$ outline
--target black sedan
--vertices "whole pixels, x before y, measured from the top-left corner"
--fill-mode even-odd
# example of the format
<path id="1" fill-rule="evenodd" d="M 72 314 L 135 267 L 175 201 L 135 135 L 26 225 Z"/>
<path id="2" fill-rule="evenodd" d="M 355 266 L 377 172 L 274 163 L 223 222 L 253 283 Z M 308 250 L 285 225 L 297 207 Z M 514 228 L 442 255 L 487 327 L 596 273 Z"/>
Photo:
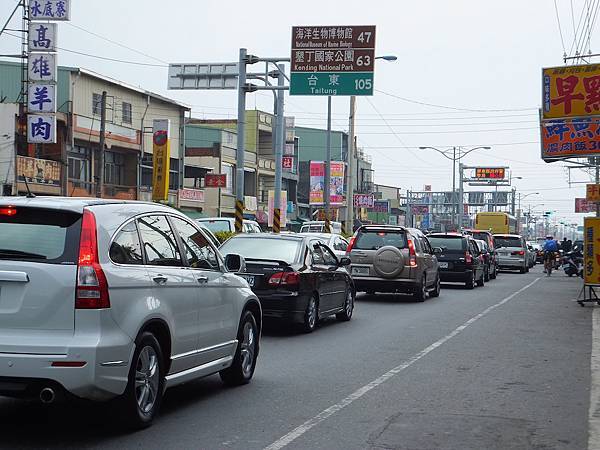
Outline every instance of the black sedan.
<path id="1" fill-rule="evenodd" d="M 338 320 L 347 321 L 351 319 L 354 307 L 355 291 L 353 283 L 348 273 L 343 267 L 350 263 L 349 258 L 337 258 L 328 246 L 318 237 L 306 235 L 283 234 L 239 234 L 226 241 L 220 249 L 223 254 L 234 253 L 244 256 L 246 267 L 239 275 L 244 277 L 261 302 L 264 317 L 282 319 L 301 324 L 305 332 L 312 332 L 320 319 L 335 314 Z"/>

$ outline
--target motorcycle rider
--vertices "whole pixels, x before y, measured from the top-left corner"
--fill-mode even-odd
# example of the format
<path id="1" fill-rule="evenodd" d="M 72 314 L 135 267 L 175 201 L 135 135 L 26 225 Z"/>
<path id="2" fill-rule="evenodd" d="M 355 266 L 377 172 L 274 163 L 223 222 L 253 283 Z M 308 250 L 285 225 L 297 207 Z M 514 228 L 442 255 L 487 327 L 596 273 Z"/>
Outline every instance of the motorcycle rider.
<path id="1" fill-rule="evenodd" d="M 547 276 L 551 276 L 552 269 L 557 253 L 559 249 L 559 245 L 557 241 L 551 235 L 547 235 L 543 246 L 544 256 L 544 270 L 547 274 Z"/>
<path id="2" fill-rule="evenodd" d="M 571 251 L 572 249 L 572 241 L 567 239 L 565 236 L 561 244 L 561 248 L 565 254 Z"/>

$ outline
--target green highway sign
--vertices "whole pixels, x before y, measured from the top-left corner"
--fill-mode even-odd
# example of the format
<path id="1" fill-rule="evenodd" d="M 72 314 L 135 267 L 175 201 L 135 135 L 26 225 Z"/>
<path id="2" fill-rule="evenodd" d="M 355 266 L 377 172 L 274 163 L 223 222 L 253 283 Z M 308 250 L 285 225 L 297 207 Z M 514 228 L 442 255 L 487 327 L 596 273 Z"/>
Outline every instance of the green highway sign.
<path id="1" fill-rule="evenodd" d="M 373 95 L 374 62 L 375 58 L 375 26 L 295 26 L 292 30 L 290 95 L 317 95 L 332 96 Z"/>
<path id="2" fill-rule="evenodd" d="M 318 72 L 316 73 L 296 72 L 291 74 L 290 83 L 290 95 L 330 95 L 334 96 L 345 95 L 373 95 L 373 72 Z"/>

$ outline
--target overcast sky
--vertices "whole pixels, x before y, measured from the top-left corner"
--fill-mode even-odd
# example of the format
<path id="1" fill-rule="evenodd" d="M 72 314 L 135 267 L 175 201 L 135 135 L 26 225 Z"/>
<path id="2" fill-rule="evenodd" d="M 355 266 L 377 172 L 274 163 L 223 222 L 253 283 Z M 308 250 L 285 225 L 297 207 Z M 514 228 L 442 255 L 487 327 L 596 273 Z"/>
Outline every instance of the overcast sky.
<path id="1" fill-rule="evenodd" d="M 235 117 L 237 103 L 234 91 L 167 91 L 167 62 L 225 62 L 237 60 L 240 46 L 261 57 L 289 56 L 292 25 L 377 25 L 376 54 L 399 56 L 396 62 L 377 61 L 375 75 L 375 95 L 358 99 L 357 133 L 360 146 L 373 158 L 376 182 L 417 190 L 430 183 L 435 191 L 451 188 L 451 162 L 431 150 L 417 150 L 418 146 L 433 146 L 444 149 L 454 146 L 491 146 L 492 150 L 478 150 L 463 159 L 469 165 L 505 165 L 511 167 L 515 186 L 523 195 L 539 191 L 521 202 L 523 208 L 543 203 L 534 209 L 557 210 L 557 216 L 582 223 L 582 215 L 574 214 L 574 197 L 586 196 L 582 184 L 569 188 L 567 171 L 562 163 L 546 164 L 540 158 L 537 108 L 541 105 L 541 67 L 562 65 L 563 46 L 552 0 L 507 0 L 499 2 L 457 0 L 436 2 L 327 0 L 270 3 L 202 0 L 128 0 L 72 0 L 72 22 L 59 25 L 59 46 L 65 49 L 59 53 L 59 65 L 81 66 L 184 102 L 193 107 L 193 116 L 202 118 Z M 300 125 L 326 127 L 326 98 L 294 97 L 286 99 L 286 115 L 293 115 Z M 557 0 L 564 44 L 569 52 L 584 0 Z M 347 130 L 348 98 L 334 98 L 334 129 Z M 249 94 L 246 106 L 272 112 L 272 93 Z M 0 53 L 19 52 L 20 40 L 4 34 L 0 38 Z M 18 0 L 0 0 L 0 22 L 4 22 Z M 66 50 L 157 66 L 119 63 L 73 53 Z M 598 33 L 592 34 L 591 51 L 600 52 Z M 136 50 L 147 56 L 108 42 L 92 32 Z M 587 181 L 586 174 L 572 172 L 572 179 Z M 571 13 L 571 3 L 574 8 L 574 22 Z"/>

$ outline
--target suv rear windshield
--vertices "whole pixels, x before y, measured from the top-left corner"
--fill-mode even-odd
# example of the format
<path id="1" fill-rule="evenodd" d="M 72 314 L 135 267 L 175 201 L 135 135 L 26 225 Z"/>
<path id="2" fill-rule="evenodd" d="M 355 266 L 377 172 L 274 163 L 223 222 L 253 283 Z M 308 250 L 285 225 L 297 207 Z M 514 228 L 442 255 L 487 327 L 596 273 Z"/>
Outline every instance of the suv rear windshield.
<path id="1" fill-rule="evenodd" d="M 517 237 L 500 237 L 496 236 L 495 238 L 495 242 L 496 248 L 505 247 L 522 247 L 522 243 L 521 238 Z"/>
<path id="2" fill-rule="evenodd" d="M 77 263 L 79 237 L 81 226 L 81 214 L 67 211 L 60 211 L 48 209 L 20 207 L 9 208 L 0 205 L 0 260 L 23 260 L 54 264 Z"/>
<path id="3" fill-rule="evenodd" d="M 490 236 L 488 233 L 484 232 L 472 232 L 472 235 L 474 239 L 482 240 L 488 243 L 490 242 Z"/>
<path id="4" fill-rule="evenodd" d="M 405 232 L 398 230 L 361 230 L 358 234 L 356 241 L 353 248 L 360 250 L 376 250 L 385 246 L 392 246 L 401 249 L 408 247 Z"/>
<path id="5" fill-rule="evenodd" d="M 439 247 L 445 250 L 457 250 L 466 251 L 466 239 L 461 236 L 433 236 L 429 235 L 428 239 L 432 247 Z"/>

